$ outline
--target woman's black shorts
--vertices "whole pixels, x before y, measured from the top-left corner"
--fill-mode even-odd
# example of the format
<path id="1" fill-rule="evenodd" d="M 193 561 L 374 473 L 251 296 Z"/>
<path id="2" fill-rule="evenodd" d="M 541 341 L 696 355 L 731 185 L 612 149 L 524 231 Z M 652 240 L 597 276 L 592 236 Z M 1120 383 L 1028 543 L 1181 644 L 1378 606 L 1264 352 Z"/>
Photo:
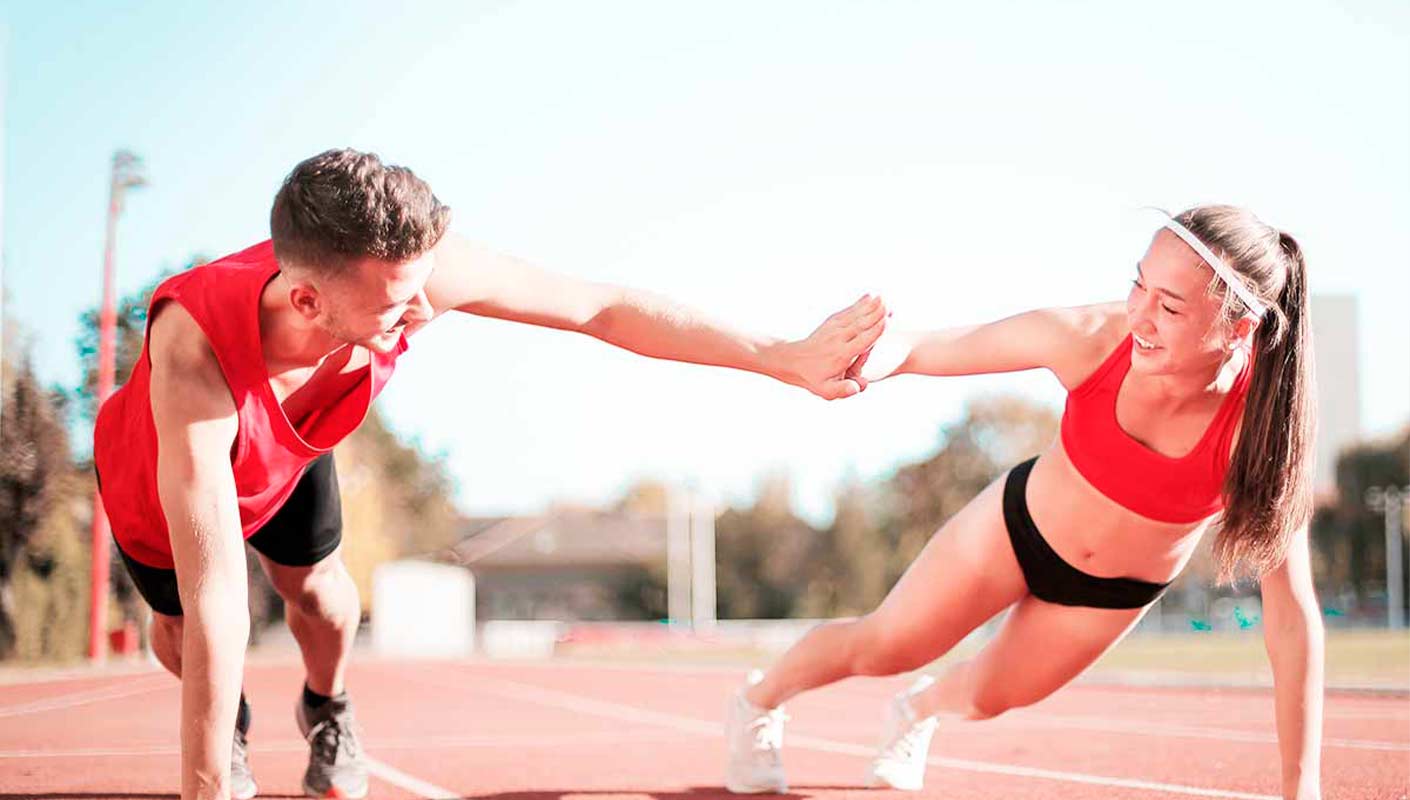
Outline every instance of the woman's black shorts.
<path id="1" fill-rule="evenodd" d="M 265 525 L 246 540 L 253 548 L 274 563 L 294 567 L 312 566 L 334 552 L 341 542 L 342 528 L 340 496 L 332 453 L 321 456 L 309 464 L 286 502 Z M 139 592 L 155 612 L 171 616 L 183 614 L 178 592 L 175 570 L 151 567 L 135 561 L 118 546 L 118 551 Z"/>
<path id="2" fill-rule="evenodd" d="M 1016 466 L 1009 473 L 1004 489 L 1003 512 L 1011 543 L 1031 594 L 1045 601 L 1063 605 L 1115 609 L 1129 609 L 1143 607 L 1155 601 L 1169 585 L 1127 578 L 1108 578 L 1093 576 L 1075 568 L 1063 560 L 1047 543 L 1033 521 L 1026 502 L 1026 485 L 1036 457 Z"/>

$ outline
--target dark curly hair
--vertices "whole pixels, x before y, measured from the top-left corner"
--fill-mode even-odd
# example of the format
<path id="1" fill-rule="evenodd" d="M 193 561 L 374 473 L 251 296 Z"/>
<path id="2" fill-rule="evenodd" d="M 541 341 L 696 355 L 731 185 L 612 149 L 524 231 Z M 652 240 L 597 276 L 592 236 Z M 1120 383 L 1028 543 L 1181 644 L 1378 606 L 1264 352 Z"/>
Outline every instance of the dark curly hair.
<path id="1" fill-rule="evenodd" d="M 412 261 L 433 247 L 443 237 L 452 211 L 435 197 L 429 186 L 406 167 L 384 165 L 377 155 L 349 149 L 327 151 L 300 162 L 286 177 L 275 198 L 271 214 L 271 232 L 276 257 L 282 265 L 293 265 L 324 272 L 336 272 L 353 260 L 370 257 L 392 262 Z"/>

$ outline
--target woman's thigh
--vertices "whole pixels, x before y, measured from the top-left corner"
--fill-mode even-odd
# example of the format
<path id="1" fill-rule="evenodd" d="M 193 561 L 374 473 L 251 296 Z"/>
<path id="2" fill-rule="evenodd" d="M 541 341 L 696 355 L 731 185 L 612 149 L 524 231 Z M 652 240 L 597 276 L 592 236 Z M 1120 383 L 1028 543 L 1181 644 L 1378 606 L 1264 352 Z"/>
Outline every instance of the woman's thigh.
<path id="1" fill-rule="evenodd" d="M 1147 609 L 1106 609 L 1054 604 L 1029 596 L 1016 605 L 997 634 L 972 662 L 972 705 L 981 716 L 993 716 L 1008 709 L 1030 705 L 1048 696 L 1083 672 L 1132 628 Z"/>
<path id="2" fill-rule="evenodd" d="M 864 618 L 869 646 L 883 659 L 896 661 L 881 672 L 919 667 L 945 653 L 979 625 L 1027 595 L 1027 587 L 1008 538 L 1001 506 L 1004 476 L 999 477 L 938 530 L 876 610 Z"/>

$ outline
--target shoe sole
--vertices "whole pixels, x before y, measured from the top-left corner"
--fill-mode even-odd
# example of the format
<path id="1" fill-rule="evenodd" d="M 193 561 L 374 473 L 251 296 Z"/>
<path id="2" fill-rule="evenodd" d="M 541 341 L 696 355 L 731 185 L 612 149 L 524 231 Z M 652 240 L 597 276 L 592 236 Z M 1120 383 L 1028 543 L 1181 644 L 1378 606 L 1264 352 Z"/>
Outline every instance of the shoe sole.
<path id="1" fill-rule="evenodd" d="M 877 775 L 874 773 L 870 773 L 866 784 L 868 788 L 891 789 L 905 791 L 919 791 L 923 789 L 923 780 L 915 783 L 903 782 L 895 782 Z"/>
<path id="2" fill-rule="evenodd" d="M 369 795 L 366 788 L 359 794 L 350 793 L 336 787 L 331 787 L 327 790 L 323 792 L 319 792 L 304 783 L 303 788 L 306 796 L 323 800 L 361 800 Z"/>
<path id="3" fill-rule="evenodd" d="M 775 787 L 742 786 L 726 782 L 725 789 L 731 793 L 738 794 L 782 794 L 788 791 L 787 786 Z"/>

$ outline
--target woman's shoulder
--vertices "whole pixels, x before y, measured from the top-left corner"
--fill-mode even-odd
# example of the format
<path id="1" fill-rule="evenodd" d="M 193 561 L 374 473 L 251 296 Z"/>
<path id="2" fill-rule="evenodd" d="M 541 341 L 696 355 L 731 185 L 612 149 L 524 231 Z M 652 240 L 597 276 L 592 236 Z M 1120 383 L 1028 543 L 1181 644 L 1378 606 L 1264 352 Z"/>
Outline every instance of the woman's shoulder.
<path id="1" fill-rule="evenodd" d="M 1051 369 L 1066 389 L 1070 391 L 1077 387 L 1101 365 L 1121 343 L 1129 333 L 1124 303 L 1118 302 L 1049 309 L 1045 313 L 1050 316 L 1062 343 Z"/>

